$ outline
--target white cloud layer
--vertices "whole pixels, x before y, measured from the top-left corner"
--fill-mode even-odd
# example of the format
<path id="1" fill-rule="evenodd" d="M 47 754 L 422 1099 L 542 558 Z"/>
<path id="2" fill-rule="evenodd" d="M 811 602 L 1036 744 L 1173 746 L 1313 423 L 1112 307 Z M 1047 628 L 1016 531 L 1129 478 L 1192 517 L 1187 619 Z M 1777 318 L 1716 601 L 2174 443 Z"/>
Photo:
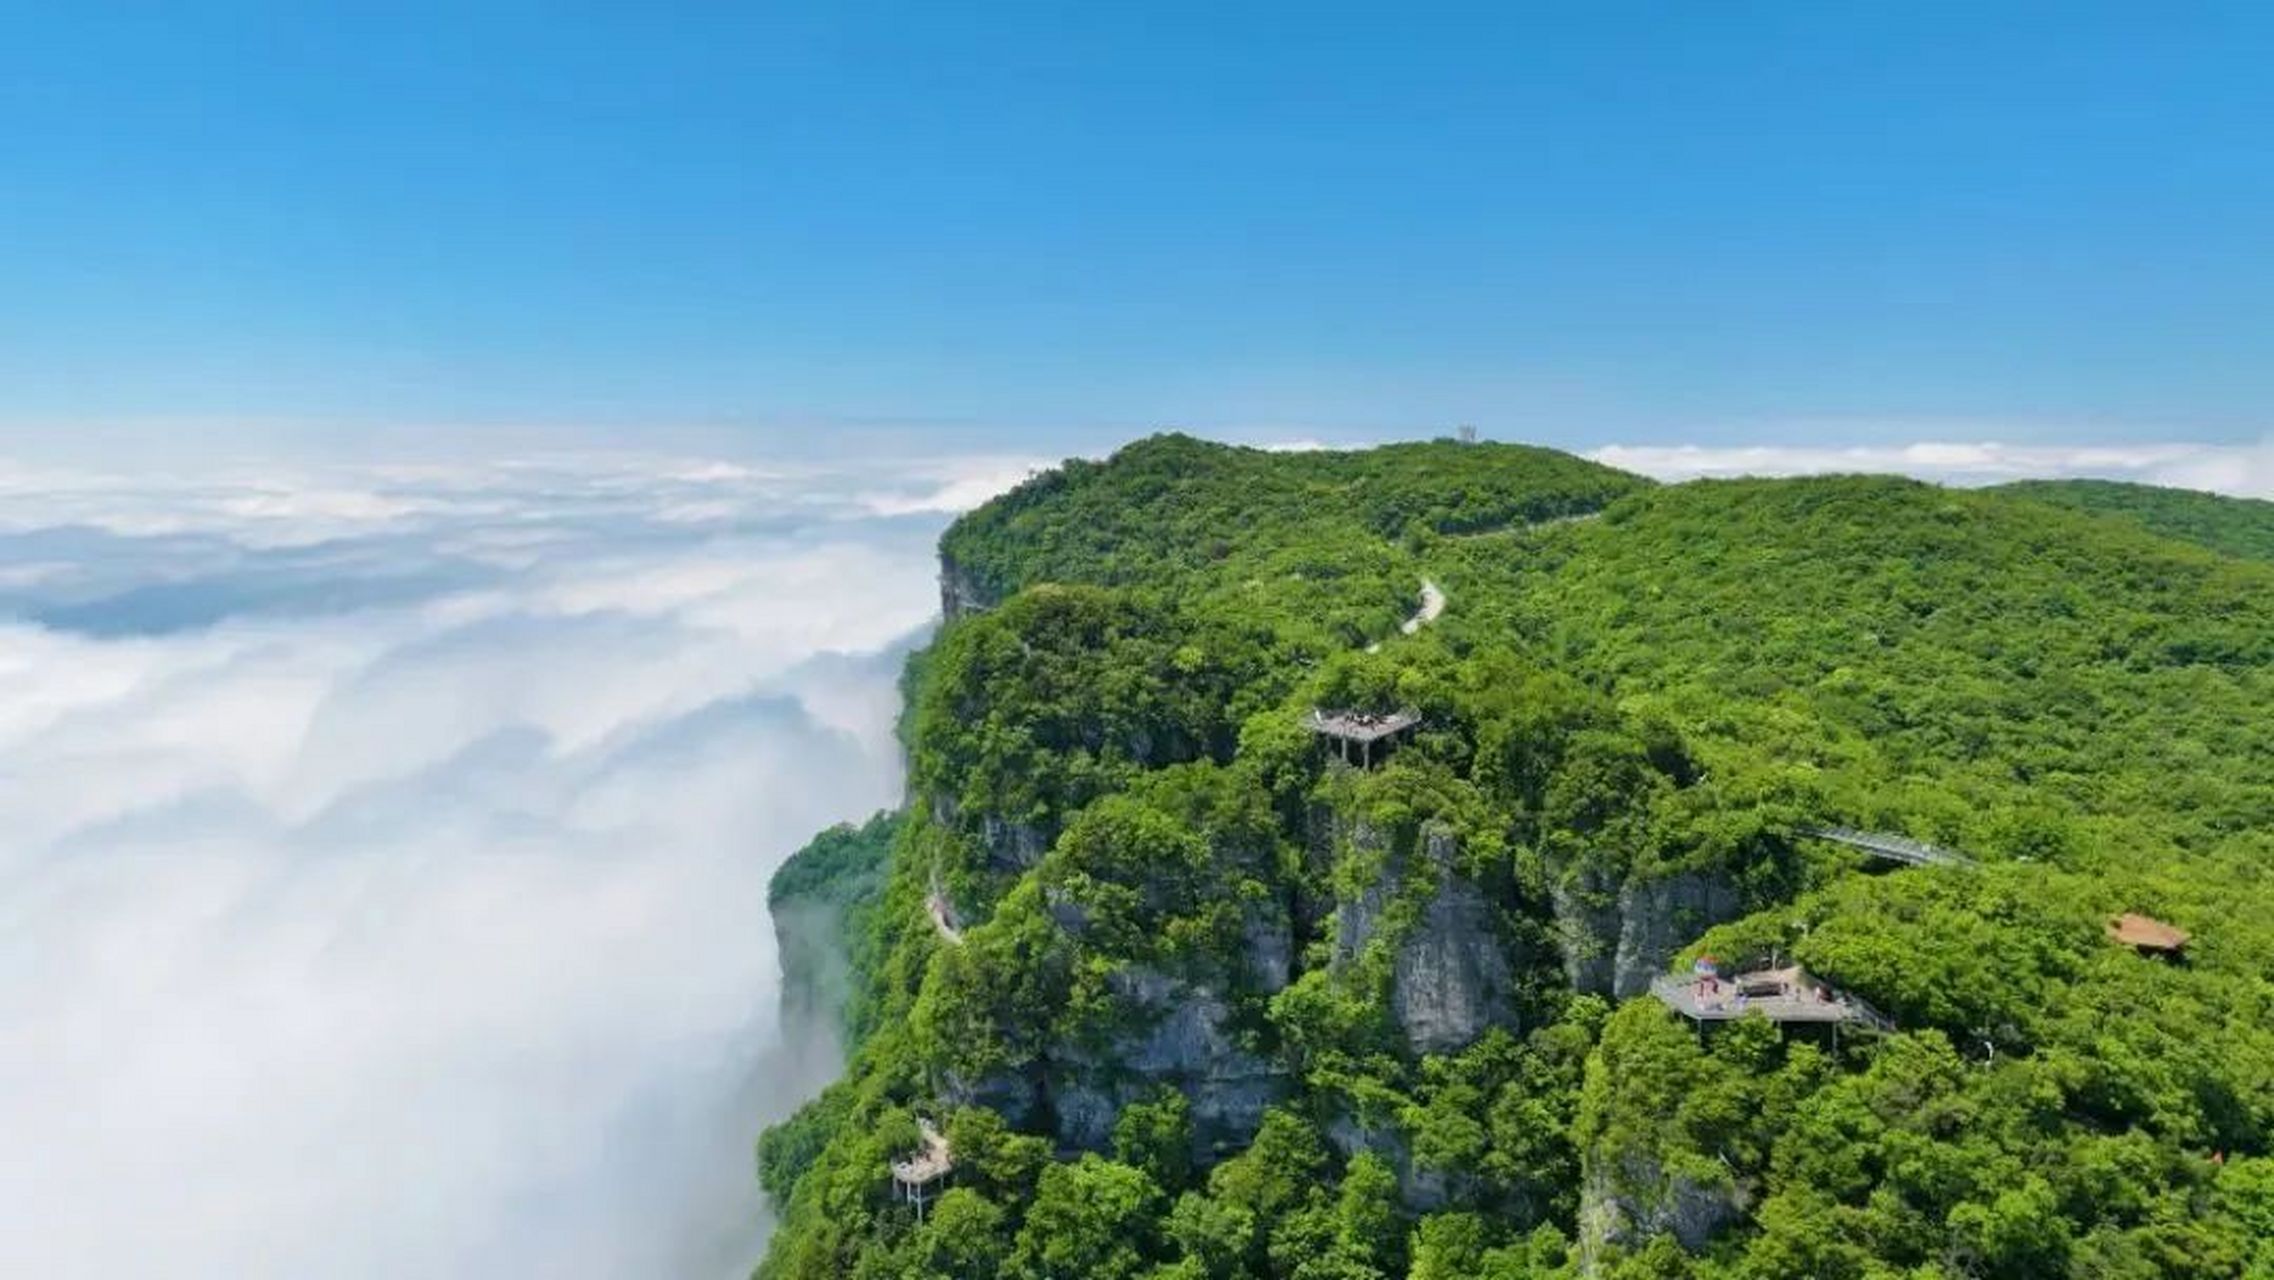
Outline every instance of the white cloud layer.
<path id="1" fill-rule="evenodd" d="M 776 964 L 763 896 L 773 866 L 816 828 L 894 802 L 899 783 L 890 729 L 899 652 L 936 607 L 929 547 L 946 509 L 982 500 L 1010 471 L 1002 460 L 833 471 L 581 456 L 453 467 L 362 467 L 172 479 L 0 466 L 0 1019 L 0 1274 L 51 1277 L 725 1277 L 747 1273 L 761 1228 L 750 1150 L 760 1120 L 785 1108 L 811 1046 L 774 1044 Z"/>
<path id="2" fill-rule="evenodd" d="M 2096 477 L 2262 498 L 2274 497 L 2274 436 L 2252 444 L 2165 443 L 2132 445 L 2054 446 L 1931 441 L 1889 446 L 1606 446 L 1586 453 L 1596 461 L 1666 480 L 1740 476 L 1772 476 L 1840 472 L 1898 473 L 1946 483 L 1973 485 L 2043 477 Z"/>

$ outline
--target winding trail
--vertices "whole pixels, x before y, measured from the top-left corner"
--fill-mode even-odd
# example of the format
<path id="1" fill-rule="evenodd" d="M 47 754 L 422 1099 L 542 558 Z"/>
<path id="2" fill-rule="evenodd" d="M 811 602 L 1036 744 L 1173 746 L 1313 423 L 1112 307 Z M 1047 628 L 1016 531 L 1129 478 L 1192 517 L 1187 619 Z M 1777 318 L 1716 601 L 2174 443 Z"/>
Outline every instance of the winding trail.
<path id="1" fill-rule="evenodd" d="M 1595 520 L 1601 517 L 1603 512 L 1598 510 L 1548 518 L 1529 522 L 1509 524 L 1468 532 L 1448 534 L 1444 536 L 1457 539 L 1472 540 L 1532 533 L 1556 527 Z"/>
<path id="2" fill-rule="evenodd" d="M 953 920 L 952 908 L 943 890 L 936 882 L 926 898 L 927 914 L 940 937 L 950 944 L 960 946 L 963 941 L 963 935 Z"/>
<path id="3" fill-rule="evenodd" d="M 1401 633 L 1405 635 L 1415 635 L 1421 627 L 1435 621 L 1442 613 L 1446 604 L 1446 595 L 1434 581 L 1424 578 L 1421 585 L 1419 610 L 1401 625 Z"/>

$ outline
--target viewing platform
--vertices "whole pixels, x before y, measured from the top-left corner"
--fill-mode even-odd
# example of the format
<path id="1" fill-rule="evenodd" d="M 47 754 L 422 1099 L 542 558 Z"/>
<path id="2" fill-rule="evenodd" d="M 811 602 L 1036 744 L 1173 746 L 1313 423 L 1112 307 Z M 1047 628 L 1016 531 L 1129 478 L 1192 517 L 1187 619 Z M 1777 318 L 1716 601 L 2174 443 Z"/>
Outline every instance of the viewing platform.
<path id="1" fill-rule="evenodd" d="M 1796 966 L 1757 970 L 1724 979 L 1708 969 L 1683 980 L 1665 975 L 1653 980 L 1650 992 L 1671 1009 L 1698 1024 L 1726 1022 L 1757 1015 L 1775 1023 L 1861 1026 L 1884 1034 L 1897 1029 L 1893 1021 L 1857 997 L 1828 986 Z"/>
<path id="2" fill-rule="evenodd" d="M 1382 713 L 1375 713 L 1313 708 L 1306 720 L 1307 729 L 1333 743 L 1343 762 L 1368 769 L 1377 759 L 1377 744 L 1383 756 L 1422 723 L 1422 715 L 1411 709 Z"/>
<path id="3" fill-rule="evenodd" d="M 929 1120 L 919 1119 L 920 1150 L 905 1159 L 892 1161 L 890 1167 L 895 1196 L 913 1205 L 921 1221 L 926 1203 L 933 1195 L 936 1185 L 950 1176 L 954 1167 L 951 1147 L 945 1136 Z"/>

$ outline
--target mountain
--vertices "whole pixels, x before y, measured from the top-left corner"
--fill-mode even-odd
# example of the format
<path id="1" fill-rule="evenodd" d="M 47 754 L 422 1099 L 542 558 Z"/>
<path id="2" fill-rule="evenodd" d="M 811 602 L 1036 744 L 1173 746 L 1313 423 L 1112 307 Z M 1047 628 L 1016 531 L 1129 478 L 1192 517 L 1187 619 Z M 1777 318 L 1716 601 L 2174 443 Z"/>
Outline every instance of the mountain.
<path id="1" fill-rule="evenodd" d="M 1163 436 L 1040 477 L 961 520 L 942 538 L 944 629 L 908 672 L 909 805 L 870 834 L 891 844 L 881 879 L 840 832 L 774 903 L 846 903 L 852 1051 L 845 1078 L 761 1143 L 761 1170 L 785 1215 L 760 1276 L 1279 1278 L 1431 1277 L 2260 1276 L 2274 1269 L 2274 568 L 2021 493 L 1859 477 L 1658 485 L 1549 450 L 1443 442 L 1350 453 L 1273 454 Z M 954 1163 L 919 1209 L 894 1193 L 893 1162 L 937 1153 Z M 2113 940 L 2108 922 L 2129 912 L 2187 933 L 2176 955 Z M 1712 955 L 1725 972 L 1775 972 L 1744 998 L 1677 982 Z"/>
<path id="2" fill-rule="evenodd" d="M 2161 487 L 2100 480 L 2017 481 L 1996 490 L 2062 506 L 2127 519 L 2161 534 L 2235 556 L 2263 561 L 2274 561 L 2274 502 Z"/>

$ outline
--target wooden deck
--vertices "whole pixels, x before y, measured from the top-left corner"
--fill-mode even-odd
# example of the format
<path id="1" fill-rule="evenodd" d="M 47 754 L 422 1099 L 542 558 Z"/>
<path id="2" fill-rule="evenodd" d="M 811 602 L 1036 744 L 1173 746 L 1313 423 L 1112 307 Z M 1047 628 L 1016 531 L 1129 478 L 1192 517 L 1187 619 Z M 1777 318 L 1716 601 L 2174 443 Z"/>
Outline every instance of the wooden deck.
<path id="1" fill-rule="evenodd" d="M 929 1119 L 919 1119 L 920 1149 L 905 1159 L 891 1161 L 890 1167 L 895 1195 L 913 1206 L 919 1223 L 923 1220 L 926 1204 L 932 1197 L 933 1186 L 953 1173 L 954 1163 L 950 1143 Z"/>
<path id="2" fill-rule="evenodd" d="M 1305 725 L 1312 732 L 1333 744 L 1341 760 L 1361 768 L 1369 768 L 1403 736 L 1423 723 L 1421 715 L 1410 709 L 1384 713 L 1336 711 L 1314 708 L 1306 718 Z"/>
<path id="3" fill-rule="evenodd" d="M 1372 743 L 1393 736 L 1419 724 L 1422 716 L 1410 710 L 1386 713 L 1332 712 L 1314 708 L 1306 723 L 1312 732 L 1335 739 L 1358 743 Z"/>
<path id="4" fill-rule="evenodd" d="M 928 1120 L 918 1120 L 921 1148 L 908 1158 L 891 1162 L 892 1176 L 897 1183 L 909 1188 L 921 1188 L 947 1175 L 953 1168 L 952 1150 L 945 1136 Z"/>

